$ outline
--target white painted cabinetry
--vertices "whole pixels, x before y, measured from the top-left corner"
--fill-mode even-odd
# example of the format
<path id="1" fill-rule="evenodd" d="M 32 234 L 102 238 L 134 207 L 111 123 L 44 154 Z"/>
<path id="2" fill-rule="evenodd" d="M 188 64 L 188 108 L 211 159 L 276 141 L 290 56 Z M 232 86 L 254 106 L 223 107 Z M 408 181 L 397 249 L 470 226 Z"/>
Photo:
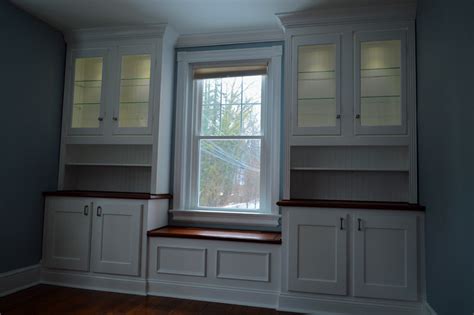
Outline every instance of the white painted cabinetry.
<path id="1" fill-rule="evenodd" d="M 371 214 L 355 213 L 353 217 L 354 222 L 353 235 L 353 264 L 354 296 L 362 297 L 383 298 L 402 300 L 417 300 L 418 275 L 417 257 L 418 253 L 417 228 L 417 217 L 410 215 Z"/>
<path id="2" fill-rule="evenodd" d="M 52 199 L 48 198 L 45 203 L 43 264 L 48 267 L 62 269 L 85 271 L 89 271 L 90 244 L 92 208 L 92 204 L 91 200 L 79 198 L 62 199 Z"/>
<path id="3" fill-rule="evenodd" d="M 131 199 L 46 196 L 45 219 L 43 246 L 42 281 L 47 283 L 133 293 L 146 294 L 147 239 L 146 232 L 151 229 L 161 227 L 167 224 L 168 199 Z"/>
<path id="4" fill-rule="evenodd" d="M 303 293 L 347 296 L 405 301 L 418 301 L 420 297 L 420 273 L 421 263 L 418 258 L 421 245 L 420 227 L 423 220 L 423 213 L 415 211 L 378 210 L 325 208 L 283 207 L 283 257 L 284 275 L 282 292 L 297 295 Z"/>
<path id="5" fill-rule="evenodd" d="M 321 293 L 343 295 L 347 294 L 347 239 L 348 235 L 347 230 L 347 212 L 341 211 L 309 211 L 298 211 L 289 217 L 288 246 L 289 253 L 288 284 L 289 290 L 316 293 Z"/>

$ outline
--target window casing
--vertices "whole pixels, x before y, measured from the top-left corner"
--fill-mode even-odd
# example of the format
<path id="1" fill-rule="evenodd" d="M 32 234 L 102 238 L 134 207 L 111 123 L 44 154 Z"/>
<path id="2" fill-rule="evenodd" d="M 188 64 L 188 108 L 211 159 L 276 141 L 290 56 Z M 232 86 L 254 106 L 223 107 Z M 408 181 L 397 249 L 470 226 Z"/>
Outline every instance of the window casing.
<path id="1" fill-rule="evenodd" d="M 279 216 L 276 202 L 279 198 L 280 140 L 281 46 L 261 48 L 178 53 L 178 71 L 174 189 L 173 219 L 201 222 L 249 224 L 254 225 L 277 225 Z M 227 160 L 233 189 L 223 189 L 219 192 L 203 194 L 208 178 L 204 166 L 212 165 L 214 172 L 223 176 L 229 173 L 222 170 Z M 237 102 L 224 100 L 226 92 L 223 84 L 239 82 L 241 86 L 236 95 L 241 99 Z M 201 74 L 214 67 L 219 73 L 219 68 L 236 66 L 243 66 L 243 70 L 235 74 Z M 219 100 L 211 102 L 203 95 L 210 84 L 220 85 Z M 214 116 L 213 120 L 222 123 L 223 115 L 228 115 L 227 120 L 234 123 L 233 127 L 211 124 L 205 119 L 218 111 L 219 119 Z M 253 97 L 244 96 L 246 81 L 255 90 L 261 84 L 260 93 L 254 93 Z M 254 64 L 266 64 L 266 73 L 259 73 L 244 67 Z M 259 124 L 247 118 L 253 114 Z M 216 193 L 228 193 L 219 200 Z M 258 178 L 260 183 L 248 183 Z"/>

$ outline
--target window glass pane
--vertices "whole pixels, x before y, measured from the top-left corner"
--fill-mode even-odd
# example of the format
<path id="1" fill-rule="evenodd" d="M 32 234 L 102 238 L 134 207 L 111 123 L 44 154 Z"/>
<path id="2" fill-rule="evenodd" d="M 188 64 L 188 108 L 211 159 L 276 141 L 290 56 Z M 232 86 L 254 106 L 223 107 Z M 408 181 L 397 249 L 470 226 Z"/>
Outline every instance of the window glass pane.
<path id="1" fill-rule="evenodd" d="M 298 78 L 297 123 L 298 127 L 328 127 L 336 125 L 336 44 L 325 45 L 316 45 L 300 46 L 298 49 Z"/>
<path id="2" fill-rule="evenodd" d="M 259 75 L 255 76 L 251 76 L 198 80 L 197 86 L 200 90 L 198 93 L 200 99 L 201 109 L 200 125 L 201 127 L 201 135 L 208 136 L 228 136 L 251 135 L 261 135 L 261 129 L 262 80 L 264 76 Z"/>
<path id="3" fill-rule="evenodd" d="M 103 57 L 95 57 L 93 58 L 79 58 L 75 59 L 73 97 L 72 120 L 71 128 L 98 128 L 99 126 L 100 107 L 102 83 L 102 73 Z"/>
<path id="4" fill-rule="evenodd" d="M 199 177 L 198 206 L 205 208 L 221 208 L 255 210 L 260 208 L 260 163 L 261 139 L 240 139 L 234 140 L 208 139 L 206 140 L 200 140 L 199 173 Z"/>
<path id="5" fill-rule="evenodd" d="M 361 43 L 361 70 L 361 125 L 366 126 L 394 126 L 401 125 L 402 121 L 401 106 L 401 40 L 390 40 L 388 41 L 374 41 Z"/>
<path id="6" fill-rule="evenodd" d="M 119 116 L 118 123 L 120 127 L 130 128 L 131 127 L 147 127 L 148 123 L 149 95 L 151 66 L 151 55 L 130 55 L 122 57 L 121 74 L 120 99 Z"/>

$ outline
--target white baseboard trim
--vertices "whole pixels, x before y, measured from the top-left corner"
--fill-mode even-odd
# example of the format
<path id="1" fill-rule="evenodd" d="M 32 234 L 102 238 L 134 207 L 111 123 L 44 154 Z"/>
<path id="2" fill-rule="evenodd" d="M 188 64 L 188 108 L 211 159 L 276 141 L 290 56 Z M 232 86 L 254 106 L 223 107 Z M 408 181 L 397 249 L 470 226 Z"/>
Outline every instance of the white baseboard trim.
<path id="1" fill-rule="evenodd" d="M 426 315 L 437 315 L 437 312 L 432 308 L 428 302 L 426 302 L 424 303 L 426 310 Z"/>
<path id="2" fill-rule="evenodd" d="M 154 281 L 148 281 L 148 294 L 150 295 L 186 299 L 232 304 L 260 307 L 272 308 L 276 308 L 279 292 L 230 287 L 215 286 L 203 285 L 195 283 L 160 281 L 152 280 Z"/>
<path id="3" fill-rule="evenodd" d="M 5 296 L 30 287 L 39 284 L 40 280 L 40 265 L 38 264 L 2 273 L 0 275 L 0 298 Z"/>
<path id="4" fill-rule="evenodd" d="M 340 314 L 353 315 L 364 315 L 368 314 L 387 315 L 424 315 L 424 307 L 423 303 L 416 303 L 409 305 L 402 303 L 398 304 L 394 302 L 383 303 L 383 302 L 378 303 L 366 301 L 362 301 L 335 299 L 313 298 L 281 293 L 278 302 L 278 310 L 282 311 L 286 311 L 306 313 L 321 315 L 331 314 L 332 315 Z"/>
<path id="5" fill-rule="evenodd" d="M 41 277 L 40 282 L 44 284 L 48 284 L 61 286 L 93 290 L 111 292 L 139 295 L 146 296 L 146 280 L 142 279 L 134 279 L 116 278 L 99 275 L 84 274 L 46 270 L 41 270 Z"/>

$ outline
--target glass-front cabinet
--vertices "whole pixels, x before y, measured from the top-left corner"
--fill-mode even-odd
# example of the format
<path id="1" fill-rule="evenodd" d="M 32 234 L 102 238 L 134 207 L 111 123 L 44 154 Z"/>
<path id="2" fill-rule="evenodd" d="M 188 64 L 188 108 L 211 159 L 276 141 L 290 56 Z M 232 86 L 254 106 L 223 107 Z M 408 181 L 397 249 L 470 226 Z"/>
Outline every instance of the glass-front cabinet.
<path id="1" fill-rule="evenodd" d="M 320 36 L 303 36 L 295 38 L 293 42 L 293 55 L 298 57 L 293 59 L 293 63 L 292 67 L 294 80 L 293 93 L 293 116 L 292 122 L 294 134 L 298 135 L 319 134 L 325 134 L 329 135 L 340 134 L 341 128 L 340 120 L 341 116 L 340 83 L 340 62 L 341 58 L 340 47 L 340 35 L 322 35 Z"/>
<path id="2" fill-rule="evenodd" d="M 145 46 L 143 47 L 121 47 L 119 50 L 119 87 L 115 90 L 119 91 L 114 106 L 113 120 L 114 124 L 114 134 L 137 134 L 150 133 L 151 121 L 151 110 L 150 106 L 152 97 L 151 83 L 153 70 L 152 69 L 152 47 Z"/>
<path id="3" fill-rule="evenodd" d="M 97 136 L 126 135 L 151 135 L 153 94 L 152 84 L 153 80 L 155 54 L 153 45 L 137 45 L 135 46 L 117 46 L 105 49 L 92 49 L 74 50 L 71 54 L 69 66 L 69 93 L 66 103 L 69 120 L 68 127 L 68 135 L 74 136 L 83 135 Z"/>
<path id="4" fill-rule="evenodd" d="M 101 134 L 103 129 L 103 121 L 105 108 L 104 77 L 104 70 L 106 62 L 108 59 L 108 50 L 89 50 L 72 53 L 72 68 L 71 78 L 70 108 L 69 134 Z"/>
<path id="5" fill-rule="evenodd" d="M 406 134 L 406 93 L 405 89 L 406 47 L 405 31 L 390 31 L 388 32 L 363 32 L 355 34 L 355 87 L 355 134 Z"/>

